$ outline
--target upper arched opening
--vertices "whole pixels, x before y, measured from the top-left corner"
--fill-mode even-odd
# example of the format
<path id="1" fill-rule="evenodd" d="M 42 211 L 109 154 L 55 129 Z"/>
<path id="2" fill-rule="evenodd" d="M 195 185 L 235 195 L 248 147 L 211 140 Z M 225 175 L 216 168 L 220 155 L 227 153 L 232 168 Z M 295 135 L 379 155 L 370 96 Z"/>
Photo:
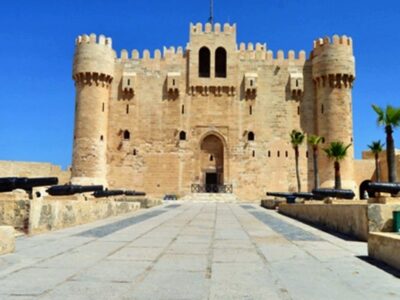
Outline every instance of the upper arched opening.
<path id="1" fill-rule="evenodd" d="M 220 47 L 216 49 L 215 56 L 215 77 L 226 78 L 227 76 L 227 54 L 226 50 L 222 47 Z"/>
<path id="2" fill-rule="evenodd" d="M 199 77 L 210 77 L 210 65 L 211 61 L 210 60 L 211 54 L 210 50 L 206 47 L 202 47 L 199 51 Z"/>

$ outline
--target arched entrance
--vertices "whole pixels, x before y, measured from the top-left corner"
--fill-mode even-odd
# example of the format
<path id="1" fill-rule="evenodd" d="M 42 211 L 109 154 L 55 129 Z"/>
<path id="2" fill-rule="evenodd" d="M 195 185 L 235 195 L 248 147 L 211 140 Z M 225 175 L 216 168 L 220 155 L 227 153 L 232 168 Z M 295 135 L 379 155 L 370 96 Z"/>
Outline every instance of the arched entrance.
<path id="1" fill-rule="evenodd" d="M 214 134 L 210 134 L 203 139 L 200 146 L 200 167 L 202 182 L 205 186 L 207 192 L 217 192 L 219 186 L 224 184 L 224 146 L 222 141 L 219 137 Z"/>

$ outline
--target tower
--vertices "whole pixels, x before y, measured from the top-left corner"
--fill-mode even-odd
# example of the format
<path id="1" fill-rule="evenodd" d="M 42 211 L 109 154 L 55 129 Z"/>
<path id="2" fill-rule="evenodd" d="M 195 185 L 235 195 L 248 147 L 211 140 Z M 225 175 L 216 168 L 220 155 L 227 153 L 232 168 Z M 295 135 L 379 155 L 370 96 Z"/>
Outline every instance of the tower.
<path id="1" fill-rule="evenodd" d="M 314 48 L 311 54 L 312 66 L 312 73 L 315 86 L 316 109 L 315 114 L 316 128 L 317 134 L 325 138 L 325 144 L 321 147 L 327 147 L 332 141 L 340 141 L 347 145 L 353 142 L 352 107 L 352 85 L 355 78 L 355 62 L 353 54 L 352 39 L 345 36 L 340 37 L 335 35 L 331 41 L 328 37 L 314 41 Z M 343 188 L 349 188 L 354 189 L 354 182 L 353 159 L 354 154 L 353 147 L 349 147 L 347 156 L 341 163 L 341 172 Z M 323 153 L 319 157 L 321 187 L 333 187 L 334 175 L 333 165 Z"/>
<path id="2" fill-rule="evenodd" d="M 107 163 L 106 159 L 107 139 L 108 117 L 108 104 L 110 93 L 110 88 L 114 73 L 114 68 L 115 54 L 112 47 L 110 38 L 105 38 L 102 34 L 98 38 L 93 33 L 89 36 L 85 35 L 79 36 L 76 40 L 76 44 L 73 68 L 73 78 L 75 82 L 76 92 L 75 122 L 72 173 L 72 182 L 82 184 L 102 184 L 106 185 Z"/>

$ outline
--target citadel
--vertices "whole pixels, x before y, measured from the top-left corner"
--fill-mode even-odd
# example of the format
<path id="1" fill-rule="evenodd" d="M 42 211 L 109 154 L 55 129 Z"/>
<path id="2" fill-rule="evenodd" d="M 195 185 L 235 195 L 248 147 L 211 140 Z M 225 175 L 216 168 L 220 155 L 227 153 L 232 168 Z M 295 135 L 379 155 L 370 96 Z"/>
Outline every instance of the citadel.
<path id="1" fill-rule="evenodd" d="M 224 186 L 242 199 L 251 200 L 260 199 L 266 190 L 294 191 L 296 186 L 293 149 L 290 144 L 289 133 L 294 129 L 324 137 L 326 145 L 333 141 L 353 142 L 352 117 L 352 89 L 355 73 L 352 39 L 345 36 L 315 40 L 308 56 L 305 51 L 274 52 L 268 49 L 266 44 L 236 44 L 236 25 L 202 24 L 190 24 L 190 38 L 186 48 L 164 48 L 163 52 L 156 50 L 152 56 L 147 49 L 140 55 L 136 49 L 130 53 L 124 49 L 118 56 L 112 47 L 112 40 L 102 35 L 81 35 L 76 40 L 73 73 L 76 89 L 76 107 L 72 175 L 72 182 L 79 184 L 103 184 L 111 188 L 141 189 L 156 197 L 170 192 L 183 196 L 204 185 Z M 306 144 L 300 150 L 300 165 L 302 184 L 307 190 L 312 188 L 312 159 Z M 355 189 L 353 148 L 342 165 L 343 187 Z M 332 165 L 324 155 L 319 156 L 321 187 L 332 187 L 334 177 Z"/>

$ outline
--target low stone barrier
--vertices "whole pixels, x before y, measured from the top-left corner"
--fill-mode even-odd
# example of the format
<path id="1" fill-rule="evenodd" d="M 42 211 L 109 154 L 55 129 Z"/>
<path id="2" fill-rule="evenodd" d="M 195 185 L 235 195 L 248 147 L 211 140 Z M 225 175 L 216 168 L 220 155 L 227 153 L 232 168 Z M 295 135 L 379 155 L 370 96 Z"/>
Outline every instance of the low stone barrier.
<path id="1" fill-rule="evenodd" d="M 8 225 L 20 230 L 27 230 L 29 222 L 30 200 L 0 200 L 0 225 Z"/>
<path id="2" fill-rule="evenodd" d="M 117 198 L 116 197 L 116 201 L 123 202 L 139 202 L 141 206 L 141 208 L 149 208 L 160 205 L 164 202 L 161 199 L 151 198 L 140 196 L 121 196 Z"/>
<path id="3" fill-rule="evenodd" d="M 85 201 L 86 200 L 52 200 L 36 199 L 31 202 L 29 217 L 29 233 L 34 234 L 79 225 L 114 216 L 131 212 L 140 209 L 140 203 L 134 202 L 120 202 L 107 199 L 105 200 L 93 199 Z"/>
<path id="4" fill-rule="evenodd" d="M 368 255 L 373 258 L 383 262 L 399 270 L 400 270 L 400 256 L 398 252 L 400 248 L 400 234 L 396 233 L 383 233 L 371 232 L 369 236 L 368 243 Z"/>
<path id="5" fill-rule="evenodd" d="M 284 199 L 265 199 L 261 200 L 261 206 L 268 209 L 276 209 L 279 205 L 280 203 L 284 203 L 287 201 Z"/>
<path id="6" fill-rule="evenodd" d="M 0 226 L 0 255 L 9 253 L 14 252 L 15 248 L 15 231 L 13 227 L 11 226 Z"/>
<path id="7" fill-rule="evenodd" d="M 321 202 L 319 203 L 295 204 L 288 204 L 284 203 L 279 205 L 279 212 L 302 221 L 322 226 L 331 230 L 349 235 L 367 242 L 369 229 L 368 226 L 368 207 L 367 203 L 363 204 L 325 204 Z"/>
<path id="8" fill-rule="evenodd" d="M 395 204 L 391 204 L 368 204 L 369 230 L 371 232 L 391 232 L 393 228 L 393 211 L 400 211 L 400 203 Z"/>

